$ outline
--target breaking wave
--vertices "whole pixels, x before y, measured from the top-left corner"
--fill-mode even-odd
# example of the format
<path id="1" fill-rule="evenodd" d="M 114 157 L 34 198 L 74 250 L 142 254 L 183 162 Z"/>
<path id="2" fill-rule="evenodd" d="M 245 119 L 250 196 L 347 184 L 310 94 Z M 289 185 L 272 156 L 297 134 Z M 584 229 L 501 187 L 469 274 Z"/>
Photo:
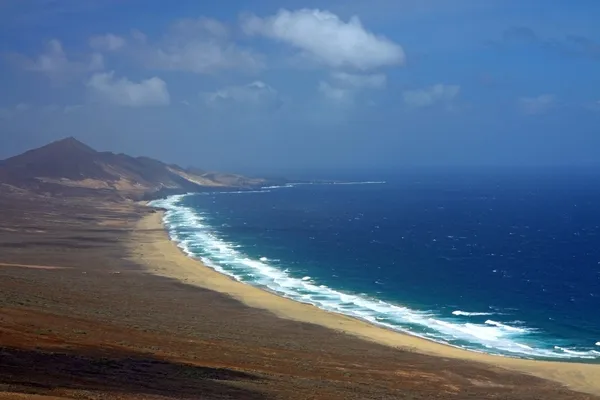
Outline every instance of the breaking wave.
<path id="1" fill-rule="evenodd" d="M 467 312 L 459 310 L 455 310 L 457 311 L 453 311 L 452 314 L 458 316 L 485 316 L 492 315 L 495 313 L 487 312 Z"/>

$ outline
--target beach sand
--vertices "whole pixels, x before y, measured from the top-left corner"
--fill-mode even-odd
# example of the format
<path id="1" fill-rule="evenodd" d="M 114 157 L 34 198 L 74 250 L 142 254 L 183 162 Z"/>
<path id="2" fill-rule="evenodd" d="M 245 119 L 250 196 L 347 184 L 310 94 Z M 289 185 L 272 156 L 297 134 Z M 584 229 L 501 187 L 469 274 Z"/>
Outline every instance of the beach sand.
<path id="1" fill-rule="evenodd" d="M 162 212 L 145 216 L 137 224 L 130 243 L 130 251 L 133 259 L 144 265 L 154 274 L 175 279 L 187 284 L 219 292 L 232 297 L 251 307 L 266 310 L 281 318 L 318 325 L 380 344 L 408 351 L 439 357 L 471 361 L 527 374 L 557 382 L 575 390 L 596 395 L 600 395 L 600 365 L 590 364 L 526 360 L 489 355 L 468 351 L 440 344 L 375 326 L 359 320 L 339 314 L 328 312 L 311 305 L 300 303 L 234 280 L 227 276 L 219 273 L 186 255 L 170 240 L 163 224 Z"/>

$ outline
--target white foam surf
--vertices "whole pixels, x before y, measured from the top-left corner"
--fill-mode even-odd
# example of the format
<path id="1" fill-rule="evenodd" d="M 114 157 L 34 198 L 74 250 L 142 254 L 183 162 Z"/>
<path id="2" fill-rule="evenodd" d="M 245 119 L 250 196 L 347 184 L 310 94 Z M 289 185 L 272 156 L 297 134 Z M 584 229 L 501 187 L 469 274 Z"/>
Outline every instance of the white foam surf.
<path id="1" fill-rule="evenodd" d="M 356 185 L 375 184 L 384 184 L 387 182 L 383 181 L 358 181 L 356 182 L 333 182 L 333 184 L 340 185 Z"/>
<path id="2" fill-rule="evenodd" d="M 582 358 L 596 358 L 599 354 L 600 356 L 600 352 L 599 352 L 595 350 L 586 351 L 576 350 L 565 348 L 558 346 L 554 346 L 555 349 L 563 352 L 566 354 L 576 356 Z"/>
<path id="3" fill-rule="evenodd" d="M 355 181 L 351 182 L 312 182 L 290 183 L 282 185 L 278 185 L 266 186 L 260 188 L 262 189 L 271 189 L 292 188 L 297 186 L 316 185 L 355 185 L 378 184 L 386 184 L 386 181 Z"/>
<path id="4" fill-rule="evenodd" d="M 210 225 L 208 216 L 182 204 L 185 195 L 180 195 L 154 201 L 150 205 L 167 209 L 164 219 L 171 238 L 187 255 L 199 259 L 208 266 L 239 281 L 268 289 L 284 297 L 314 305 L 328 311 L 344 314 L 395 330 L 442 343 L 475 351 L 483 351 L 494 354 L 516 356 L 529 358 L 580 359 L 599 359 L 600 351 L 582 351 L 557 346 L 553 348 L 542 347 L 531 335 L 537 332 L 521 324 L 517 327 L 489 319 L 481 324 L 460 321 L 456 318 L 445 319 L 430 312 L 415 310 L 364 295 L 343 292 L 319 283 L 309 276 L 295 276 L 287 269 L 277 269 L 267 257 L 253 259 L 244 254 L 240 247 L 221 238 Z M 490 315 L 499 313 L 469 312 L 458 310 L 451 312 L 455 317 L 466 317 Z"/>
<path id="5" fill-rule="evenodd" d="M 495 313 L 487 312 L 469 312 L 458 310 L 454 311 L 453 310 L 452 314 L 458 316 L 487 316 L 492 315 Z"/>
<path id="6" fill-rule="evenodd" d="M 239 194 L 258 193 L 267 193 L 271 192 L 270 188 L 265 187 L 258 190 L 243 190 L 229 191 L 225 191 L 210 193 L 211 194 Z"/>
<path id="7" fill-rule="evenodd" d="M 299 184 L 295 184 L 289 183 L 291 184 L 279 185 L 265 186 L 260 189 L 276 189 L 287 188 L 291 188 Z"/>
<path id="8" fill-rule="evenodd" d="M 502 329 L 509 331 L 521 333 L 527 333 L 528 329 L 510 326 L 496 321 L 491 320 L 487 320 L 486 319 L 485 324 L 495 326 Z"/>

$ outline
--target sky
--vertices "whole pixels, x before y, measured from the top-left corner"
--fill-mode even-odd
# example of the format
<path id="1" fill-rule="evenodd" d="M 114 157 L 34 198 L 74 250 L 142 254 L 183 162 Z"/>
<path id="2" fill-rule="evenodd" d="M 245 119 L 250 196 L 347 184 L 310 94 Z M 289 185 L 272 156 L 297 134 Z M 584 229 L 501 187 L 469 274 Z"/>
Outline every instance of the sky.
<path id="1" fill-rule="evenodd" d="M 517 0 L 254 0 L 229 0 L 225 2 L 136 0 L 0 0 L 0 159 L 71 135 L 99 150 L 149 156 L 180 165 L 239 172 L 338 169 L 400 168 L 407 166 L 511 166 L 600 165 L 600 23 L 600 2 L 596 0 L 563 1 Z"/>

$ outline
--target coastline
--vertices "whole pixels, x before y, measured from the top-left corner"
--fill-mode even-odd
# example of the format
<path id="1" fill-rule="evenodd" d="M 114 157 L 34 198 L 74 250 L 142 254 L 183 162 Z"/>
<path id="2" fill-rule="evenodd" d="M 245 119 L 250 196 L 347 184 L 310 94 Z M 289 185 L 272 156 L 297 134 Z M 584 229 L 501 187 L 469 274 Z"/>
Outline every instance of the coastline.
<path id="1" fill-rule="evenodd" d="M 163 212 L 159 211 L 145 216 L 137 222 L 128 246 L 130 258 L 143 266 L 152 274 L 174 279 L 186 284 L 222 293 L 242 302 L 248 306 L 268 311 L 281 318 L 318 325 L 373 342 L 402 350 L 448 359 L 455 359 L 475 362 L 531 375 L 563 384 L 571 389 L 596 395 L 600 394 L 600 365 L 563 362 L 516 359 L 473 352 L 452 347 L 376 326 L 360 320 L 340 314 L 325 311 L 313 305 L 297 302 L 247 284 L 239 282 L 204 265 L 199 261 L 185 255 L 169 237 L 163 222 Z"/>

